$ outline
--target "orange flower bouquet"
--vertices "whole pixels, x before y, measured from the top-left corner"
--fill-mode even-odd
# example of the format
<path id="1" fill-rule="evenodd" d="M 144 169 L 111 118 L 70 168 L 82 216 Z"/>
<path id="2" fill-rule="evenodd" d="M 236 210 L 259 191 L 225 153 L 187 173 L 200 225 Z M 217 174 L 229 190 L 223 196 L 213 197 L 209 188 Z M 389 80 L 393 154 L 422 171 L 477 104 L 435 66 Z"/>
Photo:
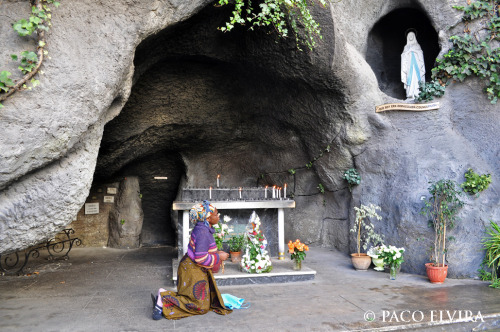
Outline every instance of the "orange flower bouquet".
<path id="1" fill-rule="evenodd" d="M 291 259 L 296 261 L 295 262 L 295 268 L 297 269 L 301 269 L 301 263 L 306 257 L 306 251 L 309 251 L 309 247 L 303 243 L 302 244 L 298 238 L 294 243 L 290 240 L 288 244 L 289 252 L 291 255 Z"/>

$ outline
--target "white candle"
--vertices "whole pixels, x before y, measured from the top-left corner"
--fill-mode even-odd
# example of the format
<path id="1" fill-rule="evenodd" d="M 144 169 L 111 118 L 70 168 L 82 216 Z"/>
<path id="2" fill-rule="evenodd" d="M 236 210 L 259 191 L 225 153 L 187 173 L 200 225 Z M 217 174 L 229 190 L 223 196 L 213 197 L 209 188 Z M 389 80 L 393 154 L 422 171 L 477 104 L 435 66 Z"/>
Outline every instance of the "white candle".
<path id="1" fill-rule="evenodd" d="M 266 186 L 265 189 L 265 199 L 267 199 L 267 192 L 268 186 Z"/>
<path id="2" fill-rule="evenodd" d="M 274 198 L 272 199 L 276 198 L 276 186 L 273 186 L 272 198 Z"/>
<path id="3" fill-rule="evenodd" d="M 239 198 L 242 199 L 242 189 L 240 186 L 239 191 Z"/>
<path id="4" fill-rule="evenodd" d="M 209 198 L 211 201 L 212 197 L 212 188 L 210 185 L 209 190 Z"/>
<path id="5" fill-rule="evenodd" d="M 220 182 L 220 174 L 218 174 L 217 177 L 217 188 L 219 188 Z"/>
<path id="6" fill-rule="evenodd" d="M 284 187 L 284 197 L 286 200 L 286 195 L 287 185 L 285 182 Z"/>
<path id="7" fill-rule="evenodd" d="M 279 187 L 278 190 L 278 198 L 281 199 L 281 187 Z"/>

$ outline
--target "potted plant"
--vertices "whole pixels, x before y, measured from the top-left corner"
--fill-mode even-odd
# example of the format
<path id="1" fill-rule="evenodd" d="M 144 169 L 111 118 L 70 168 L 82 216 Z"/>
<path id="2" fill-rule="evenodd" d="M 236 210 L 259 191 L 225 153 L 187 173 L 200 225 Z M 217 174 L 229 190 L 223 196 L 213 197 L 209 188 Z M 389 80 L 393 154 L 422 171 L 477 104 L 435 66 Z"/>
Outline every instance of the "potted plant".
<path id="1" fill-rule="evenodd" d="M 364 242 L 362 246 L 365 251 L 370 243 L 378 244 L 383 242 L 383 237 L 375 232 L 373 224 L 366 219 L 369 218 L 375 218 L 381 221 L 381 217 L 377 214 L 376 210 L 381 210 L 381 208 L 372 204 L 366 206 L 362 204 L 358 207 L 354 207 L 355 212 L 356 210 L 355 222 L 352 229 L 349 231 L 357 233 L 357 253 L 352 253 L 351 256 L 352 263 L 355 269 L 365 271 L 367 270 L 371 263 L 371 257 L 365 253 L 361 253 L 361 242 Z"/>
<path id="2" fill-rule="evenodd" d="M 237 263 L 240 261 L 241 257 L 241 252 L 244 246 L 244 235 L 234 235 L 229 239 L 228 243 L 231 256 L 231 260 L 233 263 Z"/>
<path id="3" fill-rule="evenodd" d="M 478 270 L 480 279 L 486 281 L 490 281 L 490 287 L 500 288 L 500 280 L 498 277 L 499 273 L 500 249 L 500 227 L 497 223 L 490 219 L 490 227 L 486 228 L 486 236 L 482 239 L 481 243 L 486 253 L 482 264 L 480 270 Z M 488 269 L 491 271 L 489 273 Z"/>
<path id="4" fill-rule="evenodd" d="M 431 247 L 431 262 L 425 264 L 427 273 L 431 283 L 443 283 L 447 275 L 448 267 L 446 260 L 447 249 L 446 242 L 449 236 L 448 231 L 453 228 L 458 220 L 457 216 L 459 211 L 464 204 L 459 197 L 463 194 L 454 180 L 440 180 L 431 184 L 428 189 L 430 195 L 425 201 L 424 206 L 421 211 L 422 214 L 428 216 L 428 225 L 434 229 L 433 244 Z"/>
<path id="5" fill-rule="evenodd" d="M 482 280 L 487 280 L 491 282 L 490 287 L 500 288 L 500 280 L 498 276 L 500 256 L 500 226 L 496 223 L 490 219 L 490 227 L 486 229 L 486 236 L 482 239 L 482 243 L 483 247 L 486 251 L 485 257 L 482 265 L 485 269 L 489 268 L 491 272 L 486 271 L 483 269 L 480 270 L 480 276 Z"/>

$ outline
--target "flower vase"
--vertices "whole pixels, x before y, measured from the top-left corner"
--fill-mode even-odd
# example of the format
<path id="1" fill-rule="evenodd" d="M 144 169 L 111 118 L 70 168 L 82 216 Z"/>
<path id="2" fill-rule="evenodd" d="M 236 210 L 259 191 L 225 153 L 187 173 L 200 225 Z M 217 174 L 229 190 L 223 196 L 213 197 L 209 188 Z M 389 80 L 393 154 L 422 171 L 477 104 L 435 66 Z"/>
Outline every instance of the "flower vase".
<path id="1" fill-rule="evenodd" d="M 390 280 L 396 280 L 397 274 L 397 270 L 398 270 L 396 265 L 390 265 Z"/>
<path id="2" fill-rule="evenodd" d="M 376 258 L 372 257 L 372 262 L 375 266 L 374 270 L 379 271 L 384 271 L 384 259 L 382 258 Z"/>
<path id="3" fill-rule="evenodd" d="M 302 260 L 300 260 L 296 259 L 292 261 L 294 261 L 293 269 L 297 271 L 300 271 L 302 268 Z"/>

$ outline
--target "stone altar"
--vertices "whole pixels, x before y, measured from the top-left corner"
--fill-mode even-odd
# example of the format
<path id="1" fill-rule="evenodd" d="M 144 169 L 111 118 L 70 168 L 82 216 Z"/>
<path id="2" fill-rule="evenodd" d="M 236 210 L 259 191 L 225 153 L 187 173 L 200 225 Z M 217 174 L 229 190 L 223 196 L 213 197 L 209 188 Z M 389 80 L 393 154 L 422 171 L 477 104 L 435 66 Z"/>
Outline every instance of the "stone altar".
<path id="1" fill-rule="evenodd" d="M 280 260 L 284 259 L 285 251 L 284 217 L 284 208 L 295 208 L 295 201 L 290 199 L 285 199 L 277 199 L 259 200 L 255 199 L 227 200 L 212 200 L 211 202 L 219 211 L 228 210 L 244 210 L 267 209 L 277 209 L 278 239 L 278 257 Z M 189 240 L 189 211 L 197 201 L 191 200 L 193 201 L 174 201 L 172 208 L 173 211 L 177 211 L 180 212 L 176 216 L 174 212 L 174 219 L 181 221 L 182 226 L 178 228 L 179 251 L 178 255 L 180 259 L 186 253 Z M 182 219 L 180 219 L 180 213 L 182 210 Z M 204 200 L 201 197 L 199 201 Z M 246 188 L 243 192 L 247 192 Z"/>

